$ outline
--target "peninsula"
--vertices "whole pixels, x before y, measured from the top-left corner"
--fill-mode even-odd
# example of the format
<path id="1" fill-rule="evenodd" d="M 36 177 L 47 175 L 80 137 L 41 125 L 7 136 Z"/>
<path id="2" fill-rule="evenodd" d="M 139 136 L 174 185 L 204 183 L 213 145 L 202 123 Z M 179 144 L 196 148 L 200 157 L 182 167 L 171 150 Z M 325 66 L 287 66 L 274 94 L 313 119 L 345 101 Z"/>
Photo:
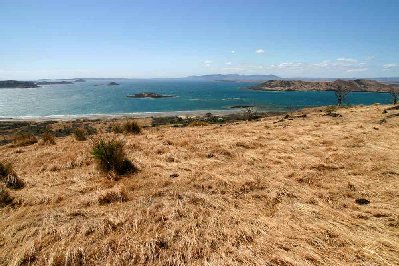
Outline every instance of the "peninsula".
<path id="1" fill-rule="evenodd" d="M 22 81 L 10 80 L 6 80 L 4 81 L 0 81 L 0 88 L 35 88 L 39 87 L 35 82 L 29 81 Z"/>
<path id="2" fill-rule="evenodd" d="M 349 88 L 354 88 L 350 91 L 367 92 L 390 92 L 394 86 L 384 84 L 374 80 L 360 79 L 353 80 L 347 80 L 325 81 L 313 81 L 291 80 L 270 80 L 255 86 L 249 88 L 253 90 L 274 91 L 328 91 L 333 90 L 337 82 Z"/>

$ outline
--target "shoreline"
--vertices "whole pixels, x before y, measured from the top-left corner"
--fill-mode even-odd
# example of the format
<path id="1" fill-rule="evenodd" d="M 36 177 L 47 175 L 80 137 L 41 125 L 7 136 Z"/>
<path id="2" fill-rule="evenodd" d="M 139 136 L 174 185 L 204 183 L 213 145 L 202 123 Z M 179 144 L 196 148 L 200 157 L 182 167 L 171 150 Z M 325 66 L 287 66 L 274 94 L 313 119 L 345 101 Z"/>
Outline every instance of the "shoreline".
<path id="1" fill-rule="evenodd" d="M 105 120 L 129 118 L 145 118 L 158 117 L 181 116 L 203 116 L 210 113 L 221 116 L 233 114 L 242 112 L 242 109 L 234 109 L 230 110 L 204 110 L 182 111 L 153 112 L 139 112 L 127 113 L 105 114 L 89 114 L 67 115 L 59 115 L 37 116 L 0 116 L 0 122 L 25 121 L 73 121 L 78 119 L 93 120 L 99 120 L 97 119 Z"/>
<path id="2" fill-rule="evenodd" d="M 28 121 L 30 122 L 35 121 L 39 122 L 52 121 L 72 121 L 81 119 L 88 120 L 107 120 L 129 118 L 143 118 L 164 117 L 187 116 L 204 116 L 209 113 L 215 116 L 225 116 L 235 114 L 239 114 L 245 112 L 245 108 L 231 108 L 233 109 L 219 110 L 203 110 L 181 111 L 152 112 L 139 112 L 127 113 L 105 114 L 89 114 L 67 115 L 59 115 L 37 116 L 0 116 L 0 122 L 19 122 Z M 270 114 L 283 113 L 300 110 L 305 108 L 324 107 L 322 106 L 315 106 L 311 107 L 289 108 L 284 108 L 272 110 L 258 110 L 259 113 Z"/>

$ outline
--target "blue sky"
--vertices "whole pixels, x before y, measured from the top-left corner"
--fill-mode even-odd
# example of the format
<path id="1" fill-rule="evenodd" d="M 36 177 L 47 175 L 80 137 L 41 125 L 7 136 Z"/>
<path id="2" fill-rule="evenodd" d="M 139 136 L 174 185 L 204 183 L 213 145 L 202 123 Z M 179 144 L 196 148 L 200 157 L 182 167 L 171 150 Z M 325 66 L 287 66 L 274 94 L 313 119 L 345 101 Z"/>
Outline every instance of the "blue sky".
<path id="1" fill-rule="evenodd" d="M 70 78 L 75 77 L 125 77 L 134 78 L 157 77 L 180 77 L 190 75 L 218 73 L 261 74 L 275 74 L 284 77 L 386 77 L 399 76 L 399 0 L 393 0 L 223 0 L 111 0 L 70 0 L 66 1 L 46 0 L 0 0 L 0 79 Z"/>

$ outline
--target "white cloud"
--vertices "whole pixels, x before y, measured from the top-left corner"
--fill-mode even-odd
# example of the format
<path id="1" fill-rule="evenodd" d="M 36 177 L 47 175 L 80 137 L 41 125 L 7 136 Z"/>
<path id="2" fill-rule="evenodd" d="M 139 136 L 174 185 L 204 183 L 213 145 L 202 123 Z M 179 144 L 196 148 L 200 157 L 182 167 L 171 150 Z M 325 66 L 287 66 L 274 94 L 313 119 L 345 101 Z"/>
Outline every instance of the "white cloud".
<path id="1" fill-rule="evenodd" d="M 232 62 L 227 62 L 224 64 L 228 65 L 232 65 Z"/>
<path id="2" fill-rule="evenodd" d="M 384 64 L 383 67 L 385 69 L 391 69 L 399 67 L 399 65 L 394 63 L 390 63 L 392 64 Z"/>
<path id="3" fill-rule="evenodd" d="M 231 53 L 234 54 L 237 52 L 234 50 L 232 50 Z"/>
<path id="4" fill-rule="evenodd" d="M 255 52 L 258 54 L 263 54 L 266 52 L 262 49 L 257 49 Z"/>
<path id="5" fill-rule="evenodd" d="M 207 64 L 211 64 L 214 62 L 210 60 L 206 60 L 202 63 Z"/>
<path id="6" fill-rule="evenodd" d="M 345 58 L 341 57 L 343 58 L 337 58 L 336 61 L 338 61 L 348 63 L 356 63 L 357 61 L 356 59 L 350 58 Z"/>
<path id="7" fill-rule="evenodd" d="M 345 71 L 349 73 L 364 72 L 368 70 L 368 68 L 367 68 L 356 68 L 352 69 L 348 69 Z"/>

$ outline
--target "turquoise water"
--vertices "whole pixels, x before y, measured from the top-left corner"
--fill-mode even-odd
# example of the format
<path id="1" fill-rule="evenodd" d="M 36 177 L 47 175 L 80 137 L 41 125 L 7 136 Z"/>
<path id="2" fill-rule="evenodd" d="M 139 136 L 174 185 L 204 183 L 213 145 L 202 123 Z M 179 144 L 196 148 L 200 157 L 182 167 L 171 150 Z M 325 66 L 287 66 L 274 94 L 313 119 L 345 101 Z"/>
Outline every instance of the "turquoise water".
<path id="1" fill-rule="evenodd" d="M 107 86 L 110 80 L 90 81 L 68 85 L 51 85 L 28 89 L 0 89 L 0 117 L 21 117 L 30 116 L 34 117 L 51 116 L 69 116 L 74 115 L 81 116 L 97 114 L 107 114 L 112 115 L 134 113 L 210 110 L 230 110 L 230 106 L 241 105 L 255 105 L 259 110 L 270 111 L 281 111 L 313 106 L 330 105 L 335 104 L 334 92 L 269 92 L 249 90 L 245 88 L 256 83 L 209 82 L 164 80 L 114 80 L 121 86 Z M 385 93 L 361 93 L 357 92 L 349 95 L 346 103 L 355 104 L 391 103 L 390 95 Z M 176 98 L 143 99 L 127 98 L 127 95 L 141 92 L 151 92 L 176 95 Z"/>

